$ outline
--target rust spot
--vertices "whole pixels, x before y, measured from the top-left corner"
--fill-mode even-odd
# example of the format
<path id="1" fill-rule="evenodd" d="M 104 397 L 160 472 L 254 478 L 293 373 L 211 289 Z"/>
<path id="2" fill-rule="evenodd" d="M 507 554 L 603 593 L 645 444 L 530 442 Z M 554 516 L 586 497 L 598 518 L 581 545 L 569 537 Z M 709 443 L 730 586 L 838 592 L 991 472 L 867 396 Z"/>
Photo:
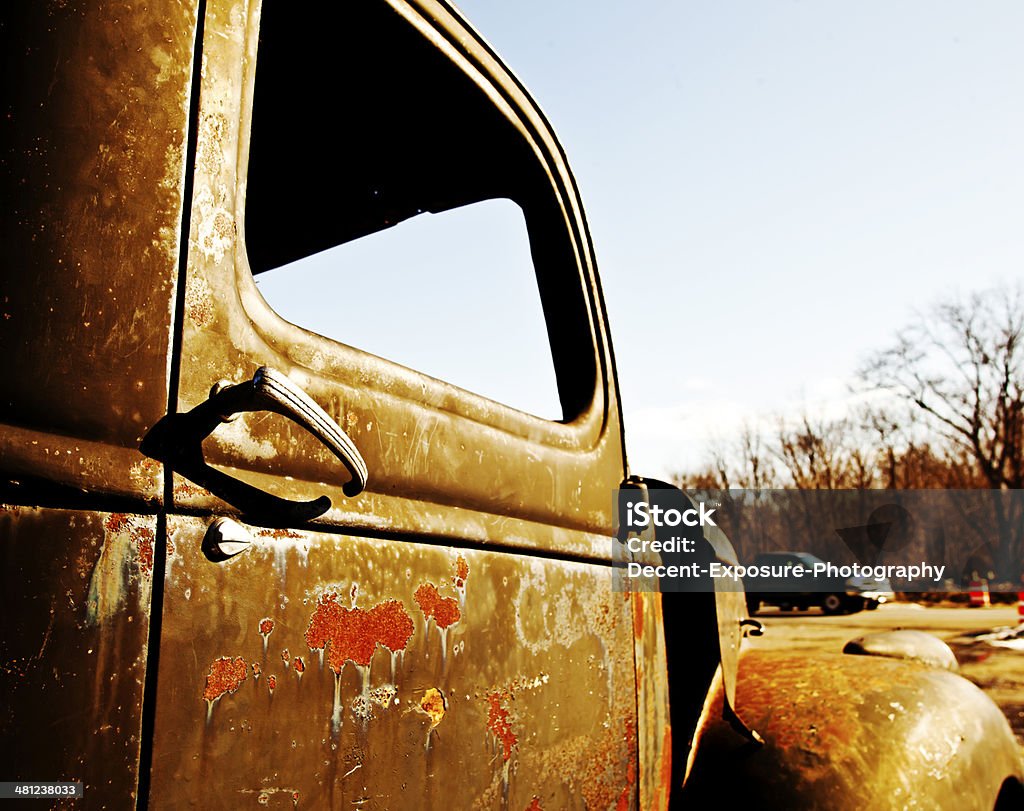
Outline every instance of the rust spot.
<path id="1" fill-rule="evenodd" d="M 207 701 L 213 701 L 228 693 L 234 693 L 247 678 L 247 667 L 244 658 L 240 656 L 232 660 L 230 657 L 222 657 L 211 664 L 210 671 L 207 677 L 203 697 Z"/>
<path id="2" fill-rule="evenodd" d="M 540 803 L 540 799 L 535 795 L 530 803 L 526 808 L 525 811 L 543 811 L 542 805 L 541 807 Z"/>
<path id="3" fill-rule="evenodd" d="M 281 658 L 286 669 L 290 665 L 291 658 L 289 649 L 284 649 L 281 653 Z"/>
<path id="4" fill-rule="evenodd" d="M 301 657 L 296 657 L 293 662 L 293 667 L 296 672 L 301 676 L 305 669 L 305 665 Z"/>
<path id="5" fill-rule="evenodd" d="M 458 622 L 461 617 L 458 601 L 452 598 L 442 597 L 439 593 L 437 588 L 432 584 L 426 583 L 417 588 L 414 598 L 426 619 L 433 618 L 437 626 L 441 629 L 445 629 Z"/>
<path id="6" fill-rule="evenodd" d="M 275 625 L 274 621 L 269 618 L 265 618 L 260 621 L 258 628 L 260 634 L 266 637 L 273 632 Z"/>
<path id="7" fill-rule="evenodd" d="M 257 682 L 261 674 L 261 667 L 258 663 L 254 662 L 251 666 L 254 678 Z"/>
<path id="8" fill-rule="evenodd" d="M 277 682 L 276 675 L 272 674 L 268 676 L 267 683 L 270 693 L 273 693 L 277 686 Z"/>
<path id="9" fill-rule="evenodd" d="M 329 665 L 335 674 L 340 674 L 347 660 L 361 666 L 368 666 L 378 644 L 394 652 L 405 649 L 414 630 L 412 621 L 401 602 L 394 600 L 387 600 L 367 610 L 345 607 L 340 604 L 336 593 L 330 592 L 319 597 L 304 637 L 311 650 L 327 650 Z"/>
<path id="10" fill-rule="evenodd" d="M 174 483 L 174 491 L 176 496 L 180 498 L 196 497 L 204 495 L 206 491 L 186 481 L 179 480 Z"/>
<path id="11" fill-rule="evenodd" d="M 420 702 L 420 708 L 430 717 L 432 729 L 439 725 L 445 714 L 446 710 L 446 700 L 443 693 L 437 688 L 429 688 L 424 695 Z"/>
<path id="12" fill-rule="evenodd" d="M 462 555 L 459 555 L 456 562 L 455 571 L 452 581 L 456 588 L 460 590 L 464 588 L 469 574 L 469 570 L 468 563 Z"/>
<path id="13" fill-rule="evenodd" d="M 129 528 L 131 523 L 131 519 L 128 515 L 119 513 L 113 513 L 105 520 L 104 525 L 105 529 L 110 532 L 119 532 Z"/>
<path id="14" fill-rule="evenodd" d="M 154 559 L 154 553 L 153 544 L 155 536 L 153 530 L 148 527 L 141 527 L 133 535 L 133 539 L 137 547 L 140 567 L 145 574 L 151 574 L 153 569 Z"/>
<path id="15" fill-rule="evenodd" d="M 303 538 L 300 534 L 292 530 L 284 528 L 264 528 L 257 531 L 257 533 L 260 537 L 278 540 L 297 540 Z"/>
<path id="16" fill-rule="evenodd" d="M 507 690 L 496 690 L 487 693 L 486 697 L 489 707 L 488 711 L 487 728 L 499 741 L 503 750 L 503 759 L 506 763 L 510 760 L 512 749 L 517 746 L 518 739 L 512 728 L 510 713 L 506 705 L 511 698 L 511 693 Z"/>
<path id="17" fill-rule="evenodd" d="M 145 526 L 139 527 L 134 524 L 132 516 L 120 513 L 112 513 L 104 522 L 105 529 L 111 533 L 127 533 L 136 547 L 139 566 L 140 570 L 146 575 L 152 574 L 154 559 L 154 548 L 155 532 L 149 527 Z"/>

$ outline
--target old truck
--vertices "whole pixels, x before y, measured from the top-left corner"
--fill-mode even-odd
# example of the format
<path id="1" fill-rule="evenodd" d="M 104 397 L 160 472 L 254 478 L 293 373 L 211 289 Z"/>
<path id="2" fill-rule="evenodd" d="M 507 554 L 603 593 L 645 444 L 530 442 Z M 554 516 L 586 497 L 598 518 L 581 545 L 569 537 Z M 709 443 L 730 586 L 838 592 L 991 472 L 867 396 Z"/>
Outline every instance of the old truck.
<path id="1" fill-rule="evenodd" d="M 743 594 L 666 594 L 613 590 L 614 493 L 622 484 L 647 495 L 659 486 L 629 473 L 608 326 L 584 212 L 565 156 L 546 119 L 518 81 L 450 4 L 436 0 L 357 0 L 312 8 L 255 0 L 67 1 L 4 6 L 3 274 L 0 289 L 0 523 L 3 630 L 0 634 L 0 781 L 81 783 L 82 799 L 44 795 L 67 807 L 328 808 L 697 808 L 745 800 L 751 808 L 1019 808 L 1022 770 L 1006 721 L 978 690 L 952 673 L 874 657 L 741 656 Z M 388 334 L 405 285 L 388 283 L 356 295 L 360 266 L 337 269 L 331 288 L 295 282 L 298 297 L 332 303 L 338 340 L 281 317 L 260 293 L 259 274 L 436 212 L 458 211 L 491 199 L 512 201 L 526 230 L 561 412 L 544 419 L 370 352 L 345 331 L 358 315 Z M 716 537 L 713 553 L 729 558 L 728 541 Z M 473 278 L 443 292 L 456 301 Z M 484 321 L 510 304 L 491 301 Z M 473 335 L 450 348 L 468 353 Z"/>

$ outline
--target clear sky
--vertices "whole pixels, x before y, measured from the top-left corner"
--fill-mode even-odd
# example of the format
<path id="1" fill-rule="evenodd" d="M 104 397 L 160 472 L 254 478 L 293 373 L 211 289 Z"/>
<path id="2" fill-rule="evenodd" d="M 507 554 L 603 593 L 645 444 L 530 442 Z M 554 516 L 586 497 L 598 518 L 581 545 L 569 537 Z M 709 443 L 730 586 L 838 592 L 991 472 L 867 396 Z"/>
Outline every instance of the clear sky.
<path id="1" fill-rule="evenodd" d="M 941 297 L 1021 278 L 1024 242 L 1024 2 L 1009 0 L 638 0 L 630 3 L 574 0 L 463 0 L 459 6 L 535 96 L 563 142 L 587 209 L 609 310 L 625 412 L 631 470 L 654 476 L 701 465 L 708 440 L 734 437 L 742 423 L 842 404 L 851 375 L 868 352 L 884 347 L 913 313 Z M 396 326 L 395 341 L 416 346 L 424 332 L 405 333 Z M 380 354 L 417 367 L 417 360 L 368 345 Z"/>

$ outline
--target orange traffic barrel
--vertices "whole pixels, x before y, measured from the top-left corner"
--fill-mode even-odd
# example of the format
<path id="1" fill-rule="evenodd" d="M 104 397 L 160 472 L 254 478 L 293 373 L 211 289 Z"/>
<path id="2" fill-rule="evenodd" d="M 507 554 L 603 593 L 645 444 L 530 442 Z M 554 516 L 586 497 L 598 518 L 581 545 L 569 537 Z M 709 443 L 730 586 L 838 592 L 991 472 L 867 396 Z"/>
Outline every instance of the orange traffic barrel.
<path id="1" fill-rule="evenodd" d="M 981 579 L 970 580 L 969 587 L 969 603 L 970 607 L 984 607 L 990 605 L 990 598 L 987 580 Z"/>

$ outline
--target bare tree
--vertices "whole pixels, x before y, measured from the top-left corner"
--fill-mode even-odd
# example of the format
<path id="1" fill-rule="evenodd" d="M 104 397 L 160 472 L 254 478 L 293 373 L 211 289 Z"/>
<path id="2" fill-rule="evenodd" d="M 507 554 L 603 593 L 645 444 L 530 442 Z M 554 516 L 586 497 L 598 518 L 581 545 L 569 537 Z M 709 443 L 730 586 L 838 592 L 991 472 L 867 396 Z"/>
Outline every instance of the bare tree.
<path id="1" fill-rule="evenodd" d="M 860 371 L 860 378 L 870 387 L 886 389 L 910 405 L 947 440 L 968 455 L 990 488 L 1018 489 L 1024 486 L 1024 297 L 1020 285 L 973 294 L 964 301 L 943 301 L 900 332 L 893 346 L 873 356 Z"/>
<path id="2" fill-rule="evenodd" d="M 945 469 L 947 487 L 985 487 L 1002 490 L 1024 488 L 1024 292 L 1019 284 L 974 294 L 964 300 L 942 301 L 899 333 L 893 346 L 873 356 L 860 372 L 861 379 L 869 386 L 890 391 L 937 432 L 939 441 L 903 452 L 904 469 L 916 463 L 918 476 L 925 479 Z M 1006 578 L 1015 580 L 1020 574 L 1024 526 L 1015 501 L 993 498 L 995 524 L 985 545 L 996 569 Z M 941 455 L 944 464 L 933 464 Z"/>

